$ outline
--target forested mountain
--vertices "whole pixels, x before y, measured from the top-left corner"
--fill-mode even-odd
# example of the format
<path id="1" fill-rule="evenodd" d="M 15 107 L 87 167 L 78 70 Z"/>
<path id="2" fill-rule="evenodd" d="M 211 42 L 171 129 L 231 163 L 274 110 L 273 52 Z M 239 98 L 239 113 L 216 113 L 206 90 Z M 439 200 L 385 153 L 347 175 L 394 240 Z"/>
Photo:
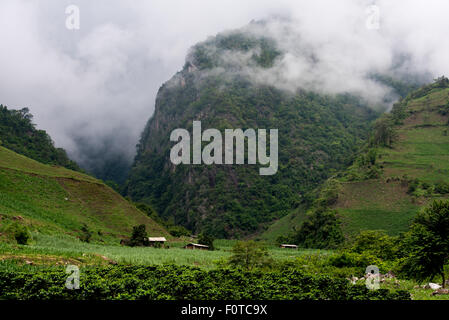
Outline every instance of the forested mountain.
<path id="1" fill-rule="evenodd" d="M 380 115 L 367 101 L 354 95 L 344 93 L 329 95 L 301 89 L 293 90 L 284 90 L 273 85 L 256 82 L 246 75 L 245 67 L 257 68 L 262 73 L 271 70 L 277 59 L 284 54 L 272 39 L 262 36 L 237 31 L 221 34 L 193 47 L 182 70 L 160 88 L 156 101 L 155 113 L 148 123 L 142 135 L 135 161 L 125 188 L 125 193 L 135 200 L 151 204 L 165 219 L 171 219 L 195 232 L 206 231 L 218 237 L 239 237 L 260 232 L 272 222 L 288 214 L 302 202 L 307 194 L 330 176 L 350 164 L 359 147 L 367 140 L 371 122 Z M 177 128 L 184 128 L 192 132 L 193 120 L 201 121 L 203 130 L 210 128 L 217 128 L 224 134 L 224 129 L 279 129 L 279 170 L 274 176 L 259 176 L 259 165 L 173 165 L 170 161 L 170 133 Z M 401 85 L 396 82 L 397 87 L 406 92 L 413 86 Z M 379 80 L 392 83 L 393 79 L 385 77 Z"/>
<path id="2" fill-rule="evenodd" d="M 80 171 L 81 170 L 75 162 L 69 159 L 64 149 L 55 147 L 51 137 L 43 130 L 36 129 L 32 121 L 33 117 L 28 108 L 24 108 L 20 110 L 9 110 L 6 106 L 0 105 L 0 139 L 1 145 L 18 153 L 45 164 L 57 165 L 65 167 L 69 169 Z"/>

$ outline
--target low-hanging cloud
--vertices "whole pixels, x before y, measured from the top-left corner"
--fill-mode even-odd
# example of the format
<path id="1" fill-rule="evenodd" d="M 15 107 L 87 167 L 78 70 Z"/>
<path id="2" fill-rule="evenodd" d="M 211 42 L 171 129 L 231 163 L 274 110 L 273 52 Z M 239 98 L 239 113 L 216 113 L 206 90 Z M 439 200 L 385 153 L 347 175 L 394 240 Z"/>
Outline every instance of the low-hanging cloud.
<path id="1" fill-rule="evenodd" d="M 434 77 L 449 73 L 449 44 L 447 40 L 449 3 L 443 0 L 347 1 L 250 0 L 246 1 L 226 0 L 171 0 L 135 1 L 115 0 L 79 1 L 39 0 L 3 0 L 0 4 L 0 103 L 13 107 L 29 107 L 39 127 L 47 130 L 58 145 L 67 149 L 72 157 L 85 164 L 96 159 L 87 159 L 78 141 L 88 143 L 90 148 L 106 148 L 112 152 L 122 152 L 131 161 L 141 131 L 154 110 L 155 97 L 160 86 L 182 67 L 189 48 L 196 43 L 224 30 L 239 28 L 251 21 L 276 16 L 286 19 L 273 19 L 263 28 L 257 28 L 254 23 L 247 31 L 273 37 L 284 54 L 269 70 L 249 68 L 244 71 L 256 82 L 272 84 L 287 90 L 303 87 L 328 93 L 351 92 L 359 93 L 369 100 L 377 102 L 389 93 L 387 88 L 373 82 L 368 75 L 375 73 L 391 73 L 393 65 L 395 75 L 428 74 Z M 80 8 L 81 25 L 79 30 L 69 30 L 65 27 L 66 7 L 73 4 Z M 380 29 L 370 29 L 366 27 L 367 16 L 366 7 L 375 4 L 380 10 Z M 230 55 L 229 59 L 246 60 L 247 56 Z M 397 57 L 406 57 L 406 63 L 397 66 Z M 314 65 L 309 61 L 312 54 Z"/>

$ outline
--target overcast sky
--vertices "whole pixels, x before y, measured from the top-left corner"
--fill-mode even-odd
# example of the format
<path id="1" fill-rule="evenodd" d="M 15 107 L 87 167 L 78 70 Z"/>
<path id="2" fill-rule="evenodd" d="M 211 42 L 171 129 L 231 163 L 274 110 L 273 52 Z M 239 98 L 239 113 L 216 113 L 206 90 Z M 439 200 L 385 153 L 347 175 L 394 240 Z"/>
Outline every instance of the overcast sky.
<path id="1" fill-rule="evenodd" d="M 434 76 L 449 74 L 449 1 L 397 0 L 383 1 L 331 0 L 327 1 L 273 0 L 135 0 L 131 1 L 113 0 L 0 0 L 0 103 L 12 108 L 29 107 L 39 128 L 47 130 L 58 145 L 66 148 L 76 160 L 82 160 L 73 138 L 78 136 L 89 140 L 94 145 L 114 133 L 117 147 L 133 157 L 138 137 L 146 122 L 153 113 L 155 96 L 161 84 L 182 68 L 189 48 L 194 44 L 222 31 L 242 27 L 250 22 L 275 15 L 289 17 L 295 22 L 291 24 L 292 36 L 285 38 L 286 46 L 297 52 L 298 47 L 288 45 L 300 37 L 313 45 L 316 50 L 322 50 L 321 58 L 327 62 L 323 71 L 332 73 L 336 83 L 359 87 L 365 83 L 340 81 L 350 75 L 359 80 L 367 70 L 387 70 L 398 53 L 410 55 L 409 67 L 418 72 L 429 72 Z M 66 29 L 66 7 L 73 4 L 80 8 L 80 30 Z M 367 29 L 367 7 L 375 3 L 380 10 L 380 28 Z M 292 72 L 291 80 L 295 81 L 302 76 L 293 62 L 288 69 Z M 300 56 L 293 52 L 287 59 L 294 60 Z"/>

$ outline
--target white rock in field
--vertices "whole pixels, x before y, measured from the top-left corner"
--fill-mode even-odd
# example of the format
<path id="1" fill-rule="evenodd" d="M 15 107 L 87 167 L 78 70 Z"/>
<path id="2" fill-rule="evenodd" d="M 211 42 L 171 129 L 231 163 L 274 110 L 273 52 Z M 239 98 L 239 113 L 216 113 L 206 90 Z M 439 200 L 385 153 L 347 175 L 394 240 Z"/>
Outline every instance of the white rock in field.
<path id="1" fill-rule="evenodd" d="M 429 283 L 429 287 L 434 290 L 438 290 L 438 289 L 442 288 L 442 286 L 438 284 L 433 283 Z"/>

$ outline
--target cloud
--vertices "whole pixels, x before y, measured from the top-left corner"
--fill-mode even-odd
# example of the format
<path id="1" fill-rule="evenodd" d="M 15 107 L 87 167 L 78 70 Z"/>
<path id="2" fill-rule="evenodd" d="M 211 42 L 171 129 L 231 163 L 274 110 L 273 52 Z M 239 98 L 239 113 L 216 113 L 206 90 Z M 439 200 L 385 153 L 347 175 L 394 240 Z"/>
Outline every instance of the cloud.
<path id="1" fill-rule="evenodd" d="M 146 122 L 153 112 L 155 97 L 161 84 L 182 68 L 189 49 L 194 44 L 220 32 L 245 26 L 248 22 L 274 16 L 288 17 L 288 22 L 274 19 L 265 29 L 251 31 L 272 35 L 285 53 L 271 70 L 247 69 L 247 73 L 257 82 L 272 83 L 287 89 L 293 89 L 300 85 L 332 93 L 345 91 L 358 92 L 375 101 L 389 92 L 366 77 L 371 72 L 389 71 L 399 57 L 407 57 L 409 62 L 394 72 L 401 73 L 429 73 L 433 76 L 449 74 L 449 43 L 446 39 L 449 21 L 445 16 L 449 8 L 447 1 L 432 0 L 424 2 L 416 0 L 374 1 L 380 9 L 380 30 L 366 29 L 366 9 L 373 1 L 347 0 L 343 1 L 253 0 L 240 1 L 232 0 L 162 0 L 143 1 L 107 0 L 60 0 L 2 0 L 0 4 L 0 102 L 11 107 L 29 107 L 39 127 L 47 130 L 58 145 L 67 149 L 76 160 L 86 163 L 92 160 L 84 157 L 78 141 L 88 141 L 90 147 L 106 148 L 112 152 L 124 152 L 131 161 L 139 136 Z M 65 28 L 65 8 L 72 3 L 80 8 L 81 28 L 76 31 Z M 319 63 L 312 65 L 305 54 L 312 52 Z M 244 56 L 234 56 L 229 59 L 248 59 Z"/>

